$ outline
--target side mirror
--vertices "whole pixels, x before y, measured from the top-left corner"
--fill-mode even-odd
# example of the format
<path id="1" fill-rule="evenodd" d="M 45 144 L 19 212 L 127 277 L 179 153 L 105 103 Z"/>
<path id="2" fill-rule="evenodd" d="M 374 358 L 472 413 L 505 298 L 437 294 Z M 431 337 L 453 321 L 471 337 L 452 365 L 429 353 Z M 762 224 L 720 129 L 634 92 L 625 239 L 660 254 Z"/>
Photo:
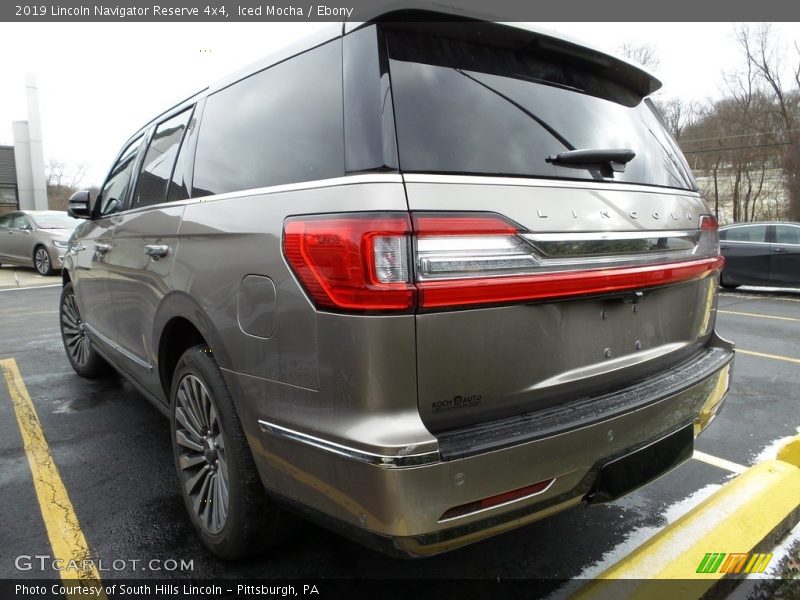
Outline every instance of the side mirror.
<path id="1" fill-rule="evenodd" d="M 87 219 L 91 218 L 90 192 L 87 190 L 81 190 L 74 193 L 69 199 L 67 212 L 71 217 L 81 219 Z"/>

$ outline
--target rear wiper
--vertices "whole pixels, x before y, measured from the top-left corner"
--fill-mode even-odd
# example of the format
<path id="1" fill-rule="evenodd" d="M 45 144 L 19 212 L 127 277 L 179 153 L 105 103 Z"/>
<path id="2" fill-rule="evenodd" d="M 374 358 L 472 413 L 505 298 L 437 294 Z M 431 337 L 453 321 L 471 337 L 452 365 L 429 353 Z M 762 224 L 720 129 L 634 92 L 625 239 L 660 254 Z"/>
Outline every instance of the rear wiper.
<path id="1" fill-rule="evenodd" d="M 581 149 L 565 151 L 558 154 L 549 156 L 545 161 L 555 164 L 584 167 L 587 165 L 594 165 L 607 166 L 611 172 L 624 172 L 626 164 L 635 157 L 635 153 L 632 149 Z"/>

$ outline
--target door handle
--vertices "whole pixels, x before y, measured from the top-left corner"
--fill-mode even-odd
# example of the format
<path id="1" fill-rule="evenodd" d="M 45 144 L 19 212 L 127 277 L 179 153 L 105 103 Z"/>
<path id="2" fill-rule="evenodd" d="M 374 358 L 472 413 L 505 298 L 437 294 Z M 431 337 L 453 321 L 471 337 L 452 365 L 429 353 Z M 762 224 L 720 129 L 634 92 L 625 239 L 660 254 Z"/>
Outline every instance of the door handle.
<path id="1" fill-rule="evenodd" d="M 156 260 L 167 255 L 170 247 L 166 244 L 150 244 L 144 246 L 144 253 L 149 256 Z"/>
<path id="2" fill-rule="evenodd" d="M 776 247 L 778 248 L 773 248 L 773 251 L 776 253 L 786 253 L 787 251 L 787 249 L 782 247 Z"/>
<path id="3" fill-rule="evenodd" d="M 100 254 L 104 254 L 108 251 L 109 251 L 111 247 L 110 244 L 100 243 L 96 243 L 94 246 L 96 252 Z"/>
<path id="4" fill-rule="evenodd" d="M 724 250 L 729 250 L 731 246 L 723 245 L 719 247 L 721 248 L 719 249 Z"/>

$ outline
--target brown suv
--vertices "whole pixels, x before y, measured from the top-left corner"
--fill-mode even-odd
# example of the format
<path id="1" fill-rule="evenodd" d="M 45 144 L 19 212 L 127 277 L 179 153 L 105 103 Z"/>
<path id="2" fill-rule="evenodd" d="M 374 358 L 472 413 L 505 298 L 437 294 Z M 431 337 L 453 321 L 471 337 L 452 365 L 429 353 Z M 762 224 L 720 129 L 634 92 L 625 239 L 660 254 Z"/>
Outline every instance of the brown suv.
<path id="1" fill-rule="evenodd" d="M 285 505 L 385 552 L 416 556 L 444 552 L 579 504 L 613 500 L 690 458 L 695 436 L 712 421 L 728 390 L 734 349 L 714 333 L 720 267 L 718 229 L 682 155 L 649 99 L 660 83 L 633 64 L 539 31 L 485 22 L 403 22 L 395 13 L 370 23 L 344 24 L 217 83 L 155 118 L 126 142 L 96 200 L 81 192 L 71 199 L 71 214 L 87 219 L 72 238 L 65 262 L 61 322 L 66 351 L 78 374 L 98 377 L 110 363 L 171 419 L 175 468 L 189 516 L 203 542 L 220 557 L 240 556 L 275 533 Z"/>

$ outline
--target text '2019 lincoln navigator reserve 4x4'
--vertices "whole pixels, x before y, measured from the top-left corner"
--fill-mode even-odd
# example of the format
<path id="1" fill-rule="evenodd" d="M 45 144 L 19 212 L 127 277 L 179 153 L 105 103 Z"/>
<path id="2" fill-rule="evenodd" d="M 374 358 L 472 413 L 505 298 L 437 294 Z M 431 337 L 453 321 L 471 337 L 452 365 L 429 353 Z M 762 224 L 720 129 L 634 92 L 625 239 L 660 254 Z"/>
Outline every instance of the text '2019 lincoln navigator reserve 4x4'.
<path id="1" fill-rule="evenodd" d="M 690 458 L 694 437 L 712 421 L 728 390 L 734 348 L 714 333 L 720 258 L 716 222 L 700 198 L 690 170 L 648 97 L 660 84 L 638 67 L 550 34 L 487 22 L 400 22 L 396 13 L 370 23 L 347 24 L 222 81 L 155 118 L 126 142 L 96 200 L 81 191 L 71 199 L 71 214 L 85 219 L 71 240 L 65 261 L 60 323 L 69 361 L 81 376 L 99 376 L 110 363 L 170 417 L 175 467 L 188 513 L 203 543 L 223 558 L 240 556 L 275 532 L 285 505 L 386 552 L 417 557 L 452 549 L 578 504 L 611 501 Z"/>

